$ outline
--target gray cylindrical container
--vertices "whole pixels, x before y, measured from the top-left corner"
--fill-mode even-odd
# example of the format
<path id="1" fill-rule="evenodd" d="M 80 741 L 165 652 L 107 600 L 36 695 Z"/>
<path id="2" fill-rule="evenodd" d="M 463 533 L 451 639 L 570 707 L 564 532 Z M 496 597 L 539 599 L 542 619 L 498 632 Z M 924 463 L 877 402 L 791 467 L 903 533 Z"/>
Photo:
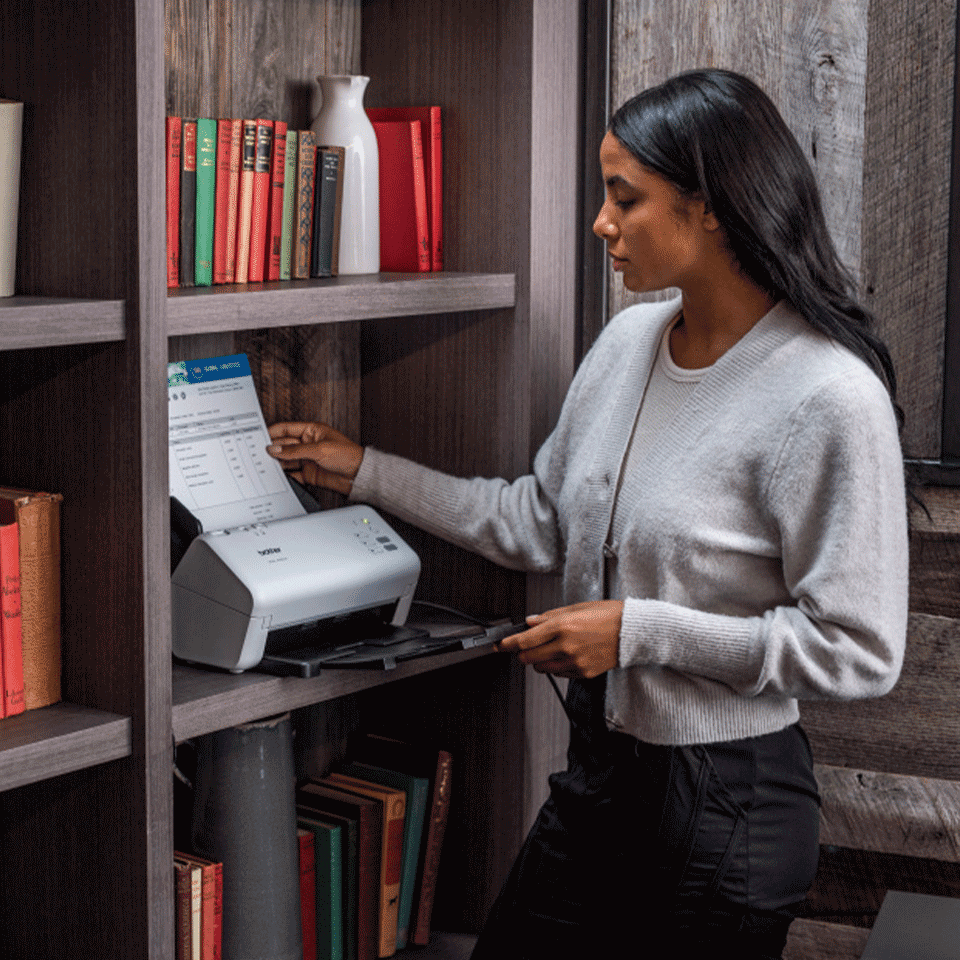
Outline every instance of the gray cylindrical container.
<path id="1" fill-rule="evenodd" d="M 290 714 L 227 729 L 197 739 L 196 790 L 192 822 L 193 844 L 198 854 L 223 862 L 223 960 L 303 960 L 299 884 L 299 851 L 296 826 L 295 777 Z"/>

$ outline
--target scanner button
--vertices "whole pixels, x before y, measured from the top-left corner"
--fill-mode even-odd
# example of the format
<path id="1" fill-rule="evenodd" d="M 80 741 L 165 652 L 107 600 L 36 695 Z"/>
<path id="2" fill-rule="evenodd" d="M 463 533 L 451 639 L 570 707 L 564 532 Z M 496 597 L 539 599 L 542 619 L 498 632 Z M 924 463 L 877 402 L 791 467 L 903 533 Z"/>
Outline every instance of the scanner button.
<path id="1" fill-rule="evenodd" d="M 396 551 L 399 549 L 396 545 L 389 543 L 383 548 L 387 551 Z"/>

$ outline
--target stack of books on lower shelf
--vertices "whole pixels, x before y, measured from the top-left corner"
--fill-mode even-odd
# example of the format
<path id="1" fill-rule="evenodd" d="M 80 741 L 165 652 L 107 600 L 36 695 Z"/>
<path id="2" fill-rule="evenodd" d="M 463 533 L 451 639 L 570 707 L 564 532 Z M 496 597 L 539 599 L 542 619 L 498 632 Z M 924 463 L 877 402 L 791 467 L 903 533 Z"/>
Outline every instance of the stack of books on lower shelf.
<path id="1" fill-rule="evenodd" d="M 450 807 L 452 758 L 449 752 L 367 733 L 350 739 L 349 760 L 325 776 L 300 782 L 296 792 L 296 832 L 299 849 L 300 907 L 303 960 L 376 960 L 394 955 L 399 950 L 429 944 L 439 861 Z M 177 960 L 218 960 L 224 939 L 224 878 L 229 865 L 189 853 L 175 853 Z"/>
<path id="2" fill-rule="evenodd" d="M 223 885 L 222 864 L 188 853 L 177 851 L 174 857 L 175 878 L 176 960 L 220 960 L 222 953 L 222 921 Z"/>
<path id="3" fill-rule="evenodd" d="M 450 805 L 452 757 L 447 751 L 424 748 L 385 737 L 369 735 L 352 739 L 349 754 L 352 759 L 327 776 L 302 783 L 297 792 L 298 827 L 301 844 L 301 878 L 304 960 L 366 960 L 389 957 L 401 949 L 429 943 L 438 864 Z M 309 910 L 312 890 L 314 910 Z"/>
<path id="4" fill-rule="evenodd" d="M 9 717 L 59 701 L 61 696 L 60 677 L 60 506 L 62 495 L 0 487 L 0 582 L 2 586 L 0 628 L 0 718 Z"/>

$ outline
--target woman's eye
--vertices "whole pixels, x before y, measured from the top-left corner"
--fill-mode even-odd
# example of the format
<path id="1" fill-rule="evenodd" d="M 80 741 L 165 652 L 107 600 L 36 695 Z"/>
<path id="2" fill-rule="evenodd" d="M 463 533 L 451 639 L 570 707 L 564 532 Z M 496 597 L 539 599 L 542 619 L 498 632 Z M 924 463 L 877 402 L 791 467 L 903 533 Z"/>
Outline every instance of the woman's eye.
<path id="1" fill-rule="evenodd" d="M 625 200 L 619 200 L 615 201 L 615 204 L 619 209 L 624 210 L 628 209 L 633 206 L 636 201 L 633 199 L 629 199 Z"/>

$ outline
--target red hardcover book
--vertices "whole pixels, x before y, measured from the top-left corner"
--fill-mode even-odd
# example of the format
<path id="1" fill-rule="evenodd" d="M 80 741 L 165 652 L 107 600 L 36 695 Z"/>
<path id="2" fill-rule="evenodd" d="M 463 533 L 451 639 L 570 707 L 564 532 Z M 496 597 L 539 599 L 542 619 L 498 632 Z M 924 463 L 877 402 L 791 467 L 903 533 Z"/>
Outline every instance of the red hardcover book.
<path id="1" fill-rule="evenodd" d="M 316 878 L 314 834 L 305 828 L 298 828 L 301 912 L 303 945 L 303 960 L 317 960 L 316 901 Z"/>
<path id="2" fill-rule="evenodd" d="M 0 627 L 0 641 L 2 645 L 4 715 L 9 717 L 23 712 L 25 708 L 23 671 L 21 586 L 19 550 L 19 532 L 13 504 L 3 499 L 0 503 L 0 578 L 2 623 Z"/>
<path id="3" fill-rule="evenodd" d="M 443 220 L 442 115 L 440 106 L 371 108 L 366 111 L 371 121 L 419 120 L 421 124 L 424 170 L 426 183 L 432 270 L 440 272 L 443 268 Z"/>
<path id="4" fill-rule="evenodd" d="M 273 121 L 258 119 L 256 123 L 255 162 L 254 168 L 248 282 L 262 282 L 265 276 L 267 229 L 270 207 L 271 179 L 271 161 L 274 127 Z"/>
<path id="5" fill-rule="evenodd" d="M 378 140 L 380 196 L 380 265 L 383 272 L 416 272 L 431 271 L 431 261 L 421 129 L 420 121 L 375 121 L 373 125 Z"/>
<path id="6" fill-rule="evenodd" d="M 234 283 L 247 283 L 249 270 L 251 225 L 253 198 L 254 170 L 255 166 L 257 122 L 253 120 L 243 120 L 243 127 L 237 220 L 236 258 Z"/>
<path id="7" fill-rule="evenodd" d="M 223 903 L 222 880 L 222 864 L 193 854 L 176 852 L 176 857 L 186 863 L 199 868 L 201 875 L 200 948 L 201 960 L 222 960 L 222 909 Z"/>
<path id="8" fill-rule="evenodd" d="M 217 124 L 217 163 L 215 209 L 213 279 L 215 284 L 233 283 L 235 269 L 237 209 L 242 142 L 242 119 L 218 119 Z"/>
<path id="9" fill-rule="evenodd" d="M 273 142 L 271 162 L 269 212 L 267 227 L 266 258 L 266 280 L 280 280 L 282 226 L 283 222 L 283 205 L 285 186 L 285 165 L 287 130 L 287 123 L 278 120 L 274 122 Z"/>
<path id="10" fill-rule="evenodd" d="M 166 117 L 165 145 L 166 165 L 166 238 L 167 260 L 167 287 L 177 287 L 179 283 L 179 216 L 180 194 L 180 166 L 182 126 L 181 117 Z"/>

